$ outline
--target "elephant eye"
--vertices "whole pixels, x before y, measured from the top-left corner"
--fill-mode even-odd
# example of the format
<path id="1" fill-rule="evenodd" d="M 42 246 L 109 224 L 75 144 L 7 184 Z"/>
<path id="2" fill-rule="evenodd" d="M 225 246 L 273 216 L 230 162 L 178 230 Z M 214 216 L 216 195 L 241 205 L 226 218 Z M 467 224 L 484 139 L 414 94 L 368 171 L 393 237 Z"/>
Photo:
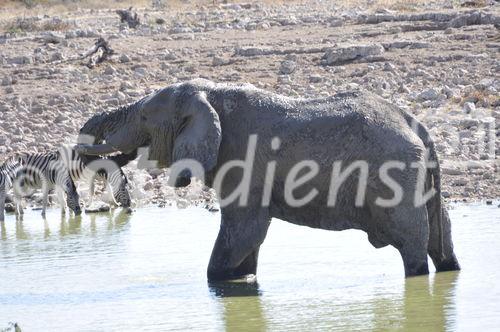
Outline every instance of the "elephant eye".
<path id="1" fill-rule="evenodd" d="M 147 116 L 141 115 L 141 119 L 142 121 L 146 121 L 147 120 L 146 117 Z"/>

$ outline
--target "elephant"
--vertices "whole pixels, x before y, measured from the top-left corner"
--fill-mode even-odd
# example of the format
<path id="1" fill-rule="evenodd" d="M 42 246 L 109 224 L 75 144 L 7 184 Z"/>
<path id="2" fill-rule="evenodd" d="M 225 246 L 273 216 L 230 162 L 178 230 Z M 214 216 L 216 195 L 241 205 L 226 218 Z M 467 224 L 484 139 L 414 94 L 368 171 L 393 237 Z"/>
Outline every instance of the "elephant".
<path id="1" fill-rule="evenodd" d="M 221 223 L 206 273 L 209 281 L 221 281 L 256 275 L 259 249 L 265 238 L 272 218 L 278 218 L 294 224 L 329 230 L 357 229 L 365 231 L 371 244 L 377 248 L 392 245 L 400 252 L 407 277 L 429 273 L 427 255 L 431 257 L 437 271 L 460 270 L 459 264 L 453 250 L 450 220 L 440 194 L 440 171 L 434 143 L 424 125 L 402 109 L 365 90 L 342 91 L 325 98 L 309 99 L 282 96 L 245 83 L 218 83 L 203 79 L 196 79 L 167 86 L 127 106 L 94 115 L 81 128 L 80 135 L 93 137 L 93 141 L 76 145 L 79 153 L 89 155 L 119 153 L 135 155 L 139 147 L 149 147 L 148 159 L 157 161 L 159 167 L 172 167 L 183 160 L 194 160 L 203 167 L 202 173 L 185 168 L 173 175 L 177 187 L 189 185 L 192 177 L 202 177 L 207 186 L 214 187 L 220 200 L 227 200 L 221 207 Z M 251 174 L 243 167 L 227 167 L 231 162 L 248 160 L 250 148 L 254 149 Z M 418 188 L 436 193 L 417 205 Z M 329 205 L 332 183 L 336 183 L 335 200 Z M 248 195 L 238 191 L 245 180 Z M 399 200 L 390 206 L 384 204 L 400 195 Z M 347 169 L 341 165 L 357 165 L 346 175 Z M 359 194 L 362 181 L 366 182 L 364 194 Z M 393 168 L 386 168 L 387 161 L 397 162 Z M 310 198 L 303 202 L 294 197 Z M 370 167 L 364 170 L 361 160 Z"/>

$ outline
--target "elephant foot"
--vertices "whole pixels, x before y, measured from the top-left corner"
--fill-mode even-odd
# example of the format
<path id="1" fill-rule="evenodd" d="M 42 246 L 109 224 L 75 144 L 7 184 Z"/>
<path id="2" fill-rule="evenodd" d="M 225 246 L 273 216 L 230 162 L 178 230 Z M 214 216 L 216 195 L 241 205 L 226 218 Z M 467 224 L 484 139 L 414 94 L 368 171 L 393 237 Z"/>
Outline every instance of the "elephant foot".
<path id="1" fill-rule="evenodd" d="M 255 274 L 239 274 L 234 271 L 230 271 L 218 272 L 209 270 L 207 273 L 208 283 L 216 283 L 220 282 L 229 283 L 245 283 L 249 284 L 257 282 L 257 278 Z"/>
<path id="2" fill-rule="evenodd" d="M 419 250 L 411 247 L 401 248 L 400 251 L 403 260 L 405 272 L 405 276 L 408 277 L 423 275 L 428 275 L 429 271 L 426 251 L 422 248 Z"/>
<path id="3" fill-rule="evenodd" d="M 422 264 L 414 267 L 410 267 L 406 269 L 405 270 L 405 276 L 408 277 L 419 276 L 424 275 L 428 275 L 429 273 L 429 271 L 427 263 L 426 264 Z"/>
<path id="4" fill-rule="evenodd" d="M 444 260 L 436 264 L 436 272 L 455 271 L 457 271 L 461 269 L 457 259 L 456 259 L 455 255 L 452 255 L 452 257 Z"/>
<path id="5" fill-rule="evenodd" d="M 247 256 L 240 264 L 240 265 L 233 269 L 228 269 L 222 270 L 211 267 L 209 267 L 208 272 L 208 278 L 209 282 L 214 281 L 227 281 L 240 282 L 242 281 L 248 283 L 256 282 L 256 277 L 258 258 L 258 254 L 259 250 L 257 248 Z"/>
<path id="6" fill-rule="evenodd" d="M 220 297 L 232 297 L 253 296 L 257 296 L 261 295 L 259 285 L 256 281 L 254 282 L 246 282 L 242 280 L 238 282 L 230 281 L 208 282 L 209 289 L 215 296 Z"/>

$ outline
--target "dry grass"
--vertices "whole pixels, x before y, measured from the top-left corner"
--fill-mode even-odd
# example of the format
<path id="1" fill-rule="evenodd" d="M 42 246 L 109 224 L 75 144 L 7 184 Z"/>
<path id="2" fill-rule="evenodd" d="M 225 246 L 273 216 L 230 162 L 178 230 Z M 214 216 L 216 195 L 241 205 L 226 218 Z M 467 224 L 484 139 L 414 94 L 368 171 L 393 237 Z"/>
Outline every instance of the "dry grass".
<path id="1" fill-rule="evenodd" d="M 55 18 L 48 20 L 40 20 L 34 17 L 19 17 L 14 20 L 8 23 L 3 27 L 3 30 L 13 33 L 20 32 L 47 31 L 65 31 L 75 26 L 73 24 L 67 21 Z"/>

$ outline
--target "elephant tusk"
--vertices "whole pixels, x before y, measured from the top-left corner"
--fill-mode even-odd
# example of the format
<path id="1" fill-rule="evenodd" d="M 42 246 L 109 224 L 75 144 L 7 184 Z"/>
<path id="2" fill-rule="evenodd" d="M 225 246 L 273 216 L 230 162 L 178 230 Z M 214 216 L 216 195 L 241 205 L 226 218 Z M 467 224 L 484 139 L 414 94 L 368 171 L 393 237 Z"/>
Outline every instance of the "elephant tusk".
<path id="1" fill-rule="evenodd" d="M 118 151 L 118 149 L 114 148 L 112 145 L 108 144 L 88 145 L 90 144 L 77 144 L 74 149 L 77 153 L 87 155 L 101 155 L 110 154 Z"/>

